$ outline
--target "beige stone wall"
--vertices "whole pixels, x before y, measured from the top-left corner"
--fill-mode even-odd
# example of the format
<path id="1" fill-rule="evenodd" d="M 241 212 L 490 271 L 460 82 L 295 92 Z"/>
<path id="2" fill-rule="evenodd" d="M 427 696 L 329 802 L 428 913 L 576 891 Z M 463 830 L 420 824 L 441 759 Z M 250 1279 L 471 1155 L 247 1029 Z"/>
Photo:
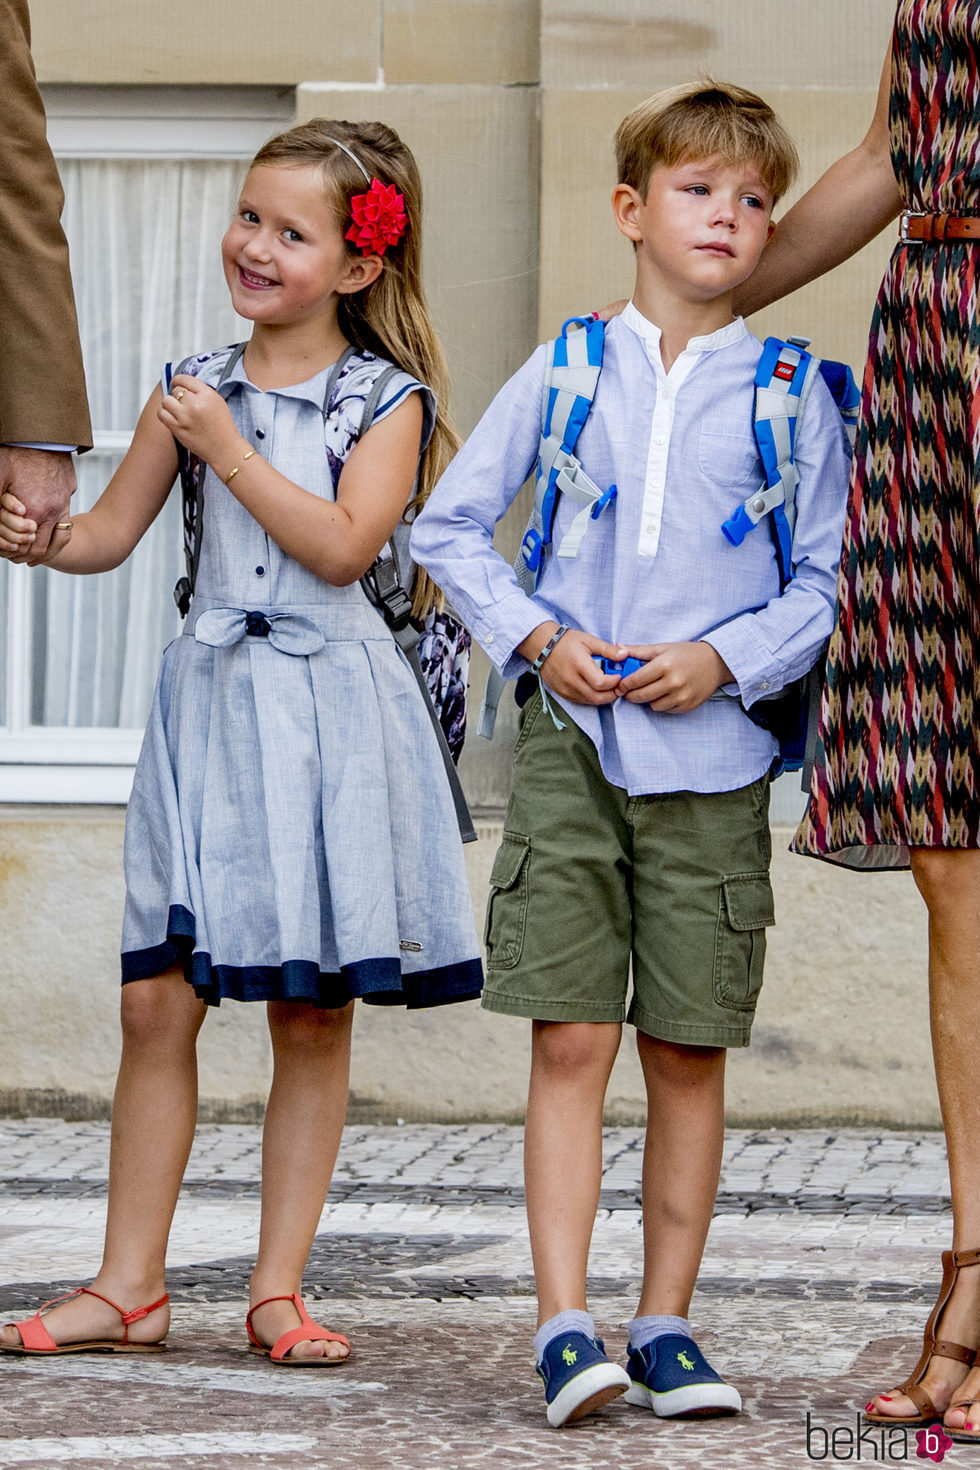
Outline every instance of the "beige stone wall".
<path id="1" fill-rule="evenodd" d="M 345 82 L 376 82 L 381 64 L 383 7 L 369 4 L 353 5 L 340 0 L 278 0 L 273 7 L 261 0 L 135 0 L 31 0 L 32 46 L 41 82 L 158 85 L 294 85 L 312 75 Z"/>
<path id="2" fill-rule="evenodd" d="M 33 47 L 40 81 L 109 84 L 147 84 L 295 85 L 314 78 L 333 83 L 375 84 L 382 78 L 389 83 L 496 85 L 536 84 L 538 76 L 538 0 L 384 0 L 380 3 L 355 5 L 345 0 L 279 0 L 273 9 L 261 0 L 168 0 L 164 6 L 155 0 L 31 0 Z"/>
<path id="3" fill-rule="evenodd" d="M 870 122 L 895 10 L 895 0 L 763 0 L 604 0 L 598 5 L 577 4 L 574 0 L 541 0 L 542 155 L 540 335 L 547 335 L 566 316 L 629 293 L 632 281 L 632 252 L 613 227 L 607 201 L 615 180 L 612 149 L 614 130 L 624 114 L 653 91 L 708 74 L 759 90 L 782 116 L 798 145 L 802 161 L 800 183 L 781 208 L 791 203 L 834 159 L 858 142 Z M 882 237 L 839 271 L 759 315 L 752 323 L 755 332 L 810 335 L 818 352 L 862 364 L 872 305 L 891 242 Z"/>

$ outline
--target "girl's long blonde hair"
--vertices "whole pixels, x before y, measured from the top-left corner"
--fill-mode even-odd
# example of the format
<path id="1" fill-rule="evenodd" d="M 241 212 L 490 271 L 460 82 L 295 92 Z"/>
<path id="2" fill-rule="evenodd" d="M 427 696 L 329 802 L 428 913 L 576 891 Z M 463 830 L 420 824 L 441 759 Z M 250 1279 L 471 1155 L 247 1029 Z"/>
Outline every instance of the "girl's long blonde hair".
<path id="1" fill-rule="evenodd" d="M 436 420 L 431 439 L 421 459 L 416 494 L 405 515 L 409 516 L 422 507 L 435 483 L 459 447 L 460 440 L 448 414 L 449 375 L 443 350 L 430 320 L 423 289 L 421 270 L 422 220 L 422 187 L 415 159 L 393 129 L 380 122 L 354 123 L 342 120 L 312 119 L 273 138 L 256 153 L 251 165 L 321 166 L 326 195 L 343 234 L 351 223 L 351 197 L 368 191 L 363 173 L 338 144 L 350 149 L 370 176 L 395 187 L 404 197 L 408 226 L 400 241 L 383 252 L 381 273 L 369 287 L 339 299 L 338 320 L 342 332 L 354 346 L 384 356 L 432 389 L 436 400 Z M 413 588 L 413 613 L 419 618 L 441 599 L 437 589 L 423 569 L 417 568 Z"/>

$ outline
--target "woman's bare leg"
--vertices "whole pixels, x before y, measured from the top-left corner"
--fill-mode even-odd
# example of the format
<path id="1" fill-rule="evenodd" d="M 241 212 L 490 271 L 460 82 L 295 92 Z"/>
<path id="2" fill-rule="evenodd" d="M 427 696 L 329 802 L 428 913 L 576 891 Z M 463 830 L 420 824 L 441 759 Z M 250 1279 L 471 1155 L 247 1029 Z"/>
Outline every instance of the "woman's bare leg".
<path id="1" fill-rule="evenodd" d="M 929 974 L 932 1045 L 949 1162 L 953 1218 L 953 1250 L 980 1249 L 980 1091 L 977 1087 L 977 1043 L 971 1022 L 980 1011 L 980 850 L 918 849 L 912 851 L 912 871 L 929 911 Z M 980 1265 L 964 1268 L 939 1326 L 938 1337 L 973 1348 L 980 1346 Z M 934 1356 L 922 1384 L 939 1410 L 945 1410 L 952 1400 L 972 1397 L 980 1401 L 980 1373 L 954 1360 Z M 919 1413 L 908 1397 L 894 1394 L 874 1400 L 875 1411 L 901 1419 Z M 980 1424 L 980 1402 L 973 1403 L 970 1413 L 957 1410 L 948 1415 L 949 1427 L 962 1428 L 965 1422 Z"/>

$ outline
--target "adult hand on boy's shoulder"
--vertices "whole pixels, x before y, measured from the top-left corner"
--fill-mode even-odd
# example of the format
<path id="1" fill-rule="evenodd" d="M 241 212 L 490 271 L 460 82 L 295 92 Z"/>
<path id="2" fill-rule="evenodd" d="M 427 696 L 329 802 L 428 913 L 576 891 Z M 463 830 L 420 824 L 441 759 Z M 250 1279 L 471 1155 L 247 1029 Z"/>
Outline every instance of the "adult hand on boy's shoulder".
<path id="1" fill-rule="evenodd" d="M 612 703 L 616 700 L 621 682 L 619 675 L 605 675 L 594 659 L 596 655 L 615 660 L 622 660 L 627 653 L 623 647 L 611 644 L 593 635 L 570 628 L 561 638 L 541 666 L 540 675 L 547 687 L 560 696 L 573 702 L 597 706 Z M 552 622 L 540 625 L 515 650 L 533 662 L 559 626 Z"/>
<path id="2" fill-rule="evenodd" d="M 629 302 L 629 298 L 621 298 L 595 311 L 594 315 L 600 320 L 607 324 L 624 311 Z"/>
<path id="3" fill-rule="evenodd" d="M 630 702 L 647 703 L 655 710 L 671 713 L 684 713 L 698 708 L 722 685 L 733 681 L 733 675 L 725 662 L 710 644 L 703 642 L 681 642 L 629 647 L 629 655 L 642 661 L 643 667 L 622 680 L 619 693 Z"/>

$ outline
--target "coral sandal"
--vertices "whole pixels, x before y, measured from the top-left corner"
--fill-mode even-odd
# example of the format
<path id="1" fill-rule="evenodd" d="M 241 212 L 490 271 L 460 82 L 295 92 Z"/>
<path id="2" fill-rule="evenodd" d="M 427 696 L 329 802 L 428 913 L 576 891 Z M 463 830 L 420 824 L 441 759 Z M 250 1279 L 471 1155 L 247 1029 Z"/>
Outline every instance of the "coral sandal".
<path id="1" fill-rule="evenodd" d="M 0 1352 L 24 1355 L 40 1355 L 49 1356 L 83 1352 L 107 1352 L 137 1354 L 164 1352 L 166 1344 L 163 1340 L 147 1343 L 129 1341 L 128 1334 L 130 1325 L 143 1319 L 169 1301 L 169 1295 L 165 1293 L 159 1300 L 149 1305 L 127 1311 L 92 1289 L 83 1287 L 44 1303 L 32 1317 L 12 1324 L 21 1335 L 21 1343 L 17 1345 L 0 1343 Z M 119 1315 L 125 1329 L 122 1339 L 94 1339 L 60 1344 L 56 1343 L 44 1325 L 41 1315 L 50 1307 L 83 1294 L 93 1296 L 111 1306 Z"/>
<path id="2" fill-rule="evenodd" d="M 265 1356 L 278 1365 L 288 1367 L 336 1367 L 346 1362 L 350 1354 L 350 1342 L 344 1335 L 330 1331 L 313 1322 L 307 1313 L 301 1297 L 297 1293 L 266 1298 L 251 1308 L 246 1319 L 246 1328 L 250 1341 L 249 1352 Z M 255 1312 L 267 1304 L 276 1301 L 291 1301 L 300 1317 L 301 1325 L 282 1334 L 270 1348 L 260 1342 L 252 1327 L 252 1318 Z M 348 1357 L 334 1358 L 324 1356 L 291 1358 L 286 1355 L 299 1341 L 321 1341 L 342 1343 L 348 1348 Z"/>
<path id="3" fill-rule="evenodd" d="M 953 1291 L 960 1269 L 980 1263 L 980 1250 L 944 1251 L 942 1255 L 943 1276 L 938 1299 L 925 1328 L 922 1354 L 911 1376 L 891 1394 L 902 1394 L 911 1399 L 919 1411 L 918 1415 L 896 1416 L 867 1411 L 863 1415 L 865 1422 L 883 1425 L 910 1427 L 930 1425 L 941 1421 L 944 1415 L 935 1405 L 921 1382 L 934 1355 L 965 1364 L 968 1368 L 974 1366 L 979 1350 L 936 1337 L 936 1330 Z"/>

